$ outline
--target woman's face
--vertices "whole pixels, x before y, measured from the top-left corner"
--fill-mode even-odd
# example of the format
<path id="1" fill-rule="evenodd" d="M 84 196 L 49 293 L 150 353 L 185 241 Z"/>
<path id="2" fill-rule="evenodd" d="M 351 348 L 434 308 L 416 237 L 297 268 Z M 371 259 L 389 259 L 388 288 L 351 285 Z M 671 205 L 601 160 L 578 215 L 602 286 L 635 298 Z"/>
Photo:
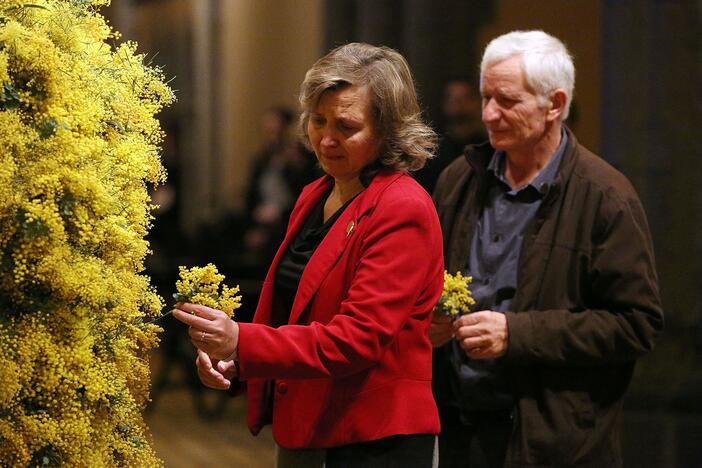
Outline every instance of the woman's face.
<path id="1" fill-rule="evenodd" d="M 381 143 L 376 127 L 373 115 L 369 88 L 352 85 L 336 90 L 324 91 L 316 107 L 310 114 L 308 125 L 308 133 L 310 141 L 323 170 L 337 181 L 350 181 L 358 178 L 362 169 L 378 157 Z"/>

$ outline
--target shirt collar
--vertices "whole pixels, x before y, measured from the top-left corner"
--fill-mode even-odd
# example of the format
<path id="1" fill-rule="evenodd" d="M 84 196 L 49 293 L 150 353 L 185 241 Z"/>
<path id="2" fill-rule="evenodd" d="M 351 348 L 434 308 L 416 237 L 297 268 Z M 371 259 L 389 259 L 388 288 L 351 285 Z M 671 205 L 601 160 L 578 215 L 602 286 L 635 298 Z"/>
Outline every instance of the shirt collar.
<path id="1" fill-rule="evenodd" d="M 543 195 L 541 187 L 545 185 L 549 185 L 554 182 L 557 175 L 559 166 L 567 144 L 568 136 L 563 128 L 561 131 L 561 140 L 559 145 L 547 164 L 534 178 L 530 183 L 518 189 L 509 191 L 516 193 L 529 187 L 533 187 Z M 503 150 L 496 150 L 491 159 L 487 169 L 497 179 L 509 187 L 509 185 L 504 175 L 506 154 Z"/>

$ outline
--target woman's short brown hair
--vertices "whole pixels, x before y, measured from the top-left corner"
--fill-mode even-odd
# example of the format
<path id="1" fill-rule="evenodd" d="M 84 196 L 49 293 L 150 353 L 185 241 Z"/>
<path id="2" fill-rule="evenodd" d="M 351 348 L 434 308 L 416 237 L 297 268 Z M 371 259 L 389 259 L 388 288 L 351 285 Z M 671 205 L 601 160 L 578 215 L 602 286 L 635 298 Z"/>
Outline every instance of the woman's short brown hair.
<path id="1" fill-rule="evenodd" d="M 433 157 L 437 139 L 435 132 L 423 122 L 411 73 L 408 64 L 401 54 L 389 47 L 378 47 L 363 43 L 350 43 L 334 49 L 320 59 L 309 69 L 301 86 L 299 101 L 301 106 L 300 127 L 304 142 L 310 146 L 307 130 L 310 113 L 316 106 L 322 94 L 326 91 L 353 85 L 360 86 L 367 86 L 371 92 L 372 106 L 378 132 L 383 142 L 379 161 L 380 165 L 398 170 L 411 171 L 421 169 L 429 158 Z"/>

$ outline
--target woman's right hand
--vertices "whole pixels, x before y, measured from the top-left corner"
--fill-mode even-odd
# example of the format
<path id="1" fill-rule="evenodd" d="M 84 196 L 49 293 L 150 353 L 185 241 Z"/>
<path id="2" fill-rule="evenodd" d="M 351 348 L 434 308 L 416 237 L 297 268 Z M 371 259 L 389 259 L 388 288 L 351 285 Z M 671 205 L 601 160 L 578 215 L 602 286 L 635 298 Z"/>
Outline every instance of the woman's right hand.
<path id="1" fill-rule="evenodd" d="M 198 349 L 197 351 L 198 355 L 196 359 L 196 364 L 198 371 L 199 378 L 204 385 L 210 388 L 222 390 L 226 390 L 230 388 L 232 379 L 237 377 L 236 366 L 234 360 L 225 361 L 215 360 L 211 359 L 208 354 Z"/>

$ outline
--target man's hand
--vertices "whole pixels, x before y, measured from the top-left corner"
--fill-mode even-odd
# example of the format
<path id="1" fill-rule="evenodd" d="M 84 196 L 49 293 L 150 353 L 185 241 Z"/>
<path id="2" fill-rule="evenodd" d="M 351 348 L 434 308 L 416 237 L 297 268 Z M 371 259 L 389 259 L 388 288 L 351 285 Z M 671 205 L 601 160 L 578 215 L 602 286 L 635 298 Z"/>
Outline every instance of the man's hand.
<path id="1" fill-rule="evenodd" d="M 212 358 L 218 360 L 230 361 L 235 359 L 238 346 L 239 328 L 237 323 L 229 318 L 224 312 L 201 305 L 186 303 L 178 303 L 173 312 L 174 317 L 180 321 L 190 326 L 189 333 L 193 345 L 204 352 Z"/>
<path id="2" fill-rule="evenodd" d="M 451 318 L 443 313 L 435 310 L 432 317 L 432 321 L 428 331 L 430 342 L 434 348 L 440 347 L 452 339 L 454 335 L 454 331 Z"/>
<path id="3" fill-rule="evenodd" d="M 210 388 L 224 390 L 230 389 L 231 384 L 231 380 L 237 376 L 235 364 L 233 360 L 229 361 L 223 361 L 213 360 L 202 350 L 198 349 L 198 355 L 196 359 L 196 364 L 198 371 L 199 378 L 204 385 Z"/>
<path id="4" fill-rule="evenodd" d="M 500 357 L 506 353 L 508 344 L 508 330 L 506 318 L 503 313 L 491 311 L 481 311 L 464 315 L 455 320 L 453 324 L 455 337 L 466 354 L 473 359 L 484 359 Z"/>

